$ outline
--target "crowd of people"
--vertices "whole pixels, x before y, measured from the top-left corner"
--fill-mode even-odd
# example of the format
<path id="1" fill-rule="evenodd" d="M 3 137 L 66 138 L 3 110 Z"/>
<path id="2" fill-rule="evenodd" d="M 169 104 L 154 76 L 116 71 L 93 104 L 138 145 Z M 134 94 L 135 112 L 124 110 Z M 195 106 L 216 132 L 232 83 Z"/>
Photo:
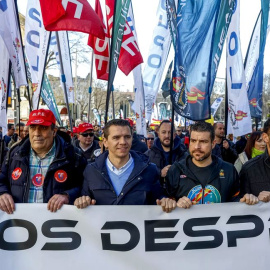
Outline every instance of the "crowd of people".
<path id="1" fill-rule="evenodd" d="M 231 138 L 225 138 L 225 129 L 224 124 L 219 122 L 212 125 L 204 121 L 194 122 L 187 131 L 180 127 L 176 127 L 168 120 L 164 120 L 153 130 L 148 130 L 146 137 L 136 134 L 136 127 L 132 120 L 115 119 L 108 122 L 104 127 L 94 126 L 90 123 L 81 123 L 70 132 L 65 127 L 56 127 L 56 119 L 51 111 L 42 109 L 32 111 L 26 124 L 20 123 L 16 125 L 8 124 L 7 133 L 2 139 L 0 185 L 0 209 L 10 214 L 14 212 L 16 203 L 47 203 L 48 210 L 55 212 L 61 208 L 63 204 L 74 205 L 78 208 L 84 208 L 90 205 L 160 205 L 163 211 L 170 212 L 178 207 L 187 209 L 196 204 L 207 204 L 229 202 L 241 202 L 251 205 L 261 202 L 268 202 L 270 198 L 270 119 L 265 122 L 263 131 L 256 131 L 241 137 L 234 143 Z"/>

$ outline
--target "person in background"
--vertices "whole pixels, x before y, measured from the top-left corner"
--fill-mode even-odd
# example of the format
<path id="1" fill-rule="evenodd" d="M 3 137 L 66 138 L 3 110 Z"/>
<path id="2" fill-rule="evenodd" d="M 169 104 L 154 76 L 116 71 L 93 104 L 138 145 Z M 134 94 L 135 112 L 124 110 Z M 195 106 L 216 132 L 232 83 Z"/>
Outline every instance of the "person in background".
<path id="1" fill-rule="evenodd" d="M 92 124 L 87 123 L 83 123 L 78 126 L 78 140 L 75 141 L 74 145 L 82 150 L 84 156 L 87 160 L 89 162 L 93 162 L 95 159 L 94 151 L 99 148 L 98 139 L 96 140 L 94 140 L 94 135 L 93 128 Z"/>
<path id="2" fill-rule="evenodd" d="M 216 144 L 214 149 L 213 150 L 213 154 L 223 159 L 225 161 L 234 164 L 234 163 L 238 157 L 238 155 L 235 149 L 234 150 L 234 146 L 233 142 L 230 141 L 225 138 L 225 127 L 223 123 L 219 122 L 218 122 L 213 125 L 215 133 L 215 138 Z"/>
<path id="3" fill-rule="evenodd" d="M 238 158 L 235 163 L 234 165 L 239 174 L 241 170 L 243 165 L 249 160 L 259 155 L 261 155 L 265 152 L 266 146 L 266 144 L 263 139 L 261 131 L 256 131 L 252 133 L 247 141 L 247 142 L 246 146 L 243 152 L 239 154 Z"/>
<path id="4" fill-rule="evenodd" d="M 24 137 L 23 130 L 25 126 L 26 125 L 22 122 L 21 122 L 17 124 L 16 124 L 15 128 L 15 132 L 14 133 L 11 137 L 11 139 L 8 145 L 8 148 L 10 148 L 17 142 L 23 139 Z"/>
<path id="5" fill-rule="evenodd" d="M 4 140 L 6 144 L 6 146 L 7 148 L 10 141 L 11 141 L 11 137 L 15 132 L 14 124 L 8 124 L 7 127 L 8 131 L 7 129 L 7 133 L 4 137 Z"/>
<path id="6" fill-rule="evenodd" d="M 29 133 L 29 126 L 25 125 L 23 131 L 23 136 L 26 137 Z"/>
<path id="7" fill-rule="evenodd" d="M 171 165 L 176 161 L 178 161 L 184 158 L 186 154 L 186 148 L 181 142 L 180 138 L 176 136 L 173 141 L 173 145 L 171 154 L 172 160 L 169 160 L 170 154 L 171 132 L 171 122 L 168 120 L 164 120 L 160 123 L 158 137 L 154 140 L 154 144 L 151 149 L 148 149 L 145 153 L 149 158 L 150 162 L 154 163 L 159 168 L 161 180 L 165 177 Z"/>
<path id="8" fill-rule="evenodd" d="M 154 132 L 147 132 L 146 144 L 147 144 L 148 149 L 151 149 L 154 144 L 155 136 Z"/>
<path id="9" fill-rule="evenodd" d="M 240 172 L 240 186 L 241 194 L 248 192 L 253 194 L 258 197 L 260 201 L 266 202 L 270 202 L 270 161 L 269 157 L 270 153 L 270 118 L 264 124 L 262 137 L 266 145 L 266 151 L 262 154 L 255 157 L 246 162 L 243 166 Z M 259 153 L 256 151 L 257 155 Z"/>
<path id="10" fill-rule="evenodd" d="M 180 127 L 176 127 L 176 135 L 180 138 L 183 143 L 184 141 L 185 135 L 183 133 L 183 129 Z"/>

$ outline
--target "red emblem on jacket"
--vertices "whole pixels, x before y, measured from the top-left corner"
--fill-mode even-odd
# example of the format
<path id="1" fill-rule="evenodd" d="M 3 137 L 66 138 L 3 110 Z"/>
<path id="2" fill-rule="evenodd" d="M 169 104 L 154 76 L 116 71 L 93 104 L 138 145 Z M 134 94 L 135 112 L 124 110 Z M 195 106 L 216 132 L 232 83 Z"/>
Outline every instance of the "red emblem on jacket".
<path id="1" fill-rule="evenodd" d="M 61 183 L 66 181 L 67 179 L 67 173 L 63 170 L 59 170 L 55 172 L 54 177 L 56 181 Z"/>
<path id="2" fill-rule="evenodd" d="M 21 168 L 18 167 L 14 169 L 12 173 L 12 179 L 14 180 L 18 180 L 22 173 L 22 172 Z"/>
<path id="3" fill-rule="evenodd" d="M 44 180 L 44 176 L 41 174 L 37 174 L 33 176 L 32 181 L 33 185 L 37 187 L 41 187 L 43 184 Z"/>

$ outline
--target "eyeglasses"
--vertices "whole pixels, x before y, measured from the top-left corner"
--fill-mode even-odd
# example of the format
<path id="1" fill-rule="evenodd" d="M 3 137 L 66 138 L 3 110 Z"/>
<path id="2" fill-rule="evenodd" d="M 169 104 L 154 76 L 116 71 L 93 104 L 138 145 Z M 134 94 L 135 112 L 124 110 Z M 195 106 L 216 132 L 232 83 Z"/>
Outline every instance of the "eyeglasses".
<path id="1" fill-rule="evenodd" d="M 79 134 L 82 135 L 84 137 L 89 137 L 87 136 L 93 137 L 94 135 L 94 133 L 83 133 Z"/>
<path id="2" fill-rule="evenodd" d="M 154 138 L 146 138 L 146 140 L 154 140 Z"/>

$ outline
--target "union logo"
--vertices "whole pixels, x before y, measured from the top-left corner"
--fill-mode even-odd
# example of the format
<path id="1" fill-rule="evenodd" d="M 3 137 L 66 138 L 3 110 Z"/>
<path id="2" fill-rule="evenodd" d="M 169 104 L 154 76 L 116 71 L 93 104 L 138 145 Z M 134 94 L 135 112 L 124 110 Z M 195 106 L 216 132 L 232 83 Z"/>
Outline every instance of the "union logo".
<path id="1" fill-rule="evenodd" d="M 187 197 L 193 202 L 196 202 L 196 204 L 205 204 L 220 203 L 221 201 L 221 196 L 219 192 L 214 186 L 210 185 L 205 185 L 207 186 L 203 189 L 201 185 L 198 185 L 196 186 L 190 190 Z"/>
<path id="2" fill-rule="evenodd" d="M 11 176 L 14 181 L 18 180 L 22 173 L 22 169 L 18 167 L 14 169 Z"/>
<path id="3" fill-rule="evenodd" d="M 55 172 L 54 177 L 56 181 L 62 183 L 66 181 L 67 179 L 67 173 L 63 170 L 59 170 Z"/>

